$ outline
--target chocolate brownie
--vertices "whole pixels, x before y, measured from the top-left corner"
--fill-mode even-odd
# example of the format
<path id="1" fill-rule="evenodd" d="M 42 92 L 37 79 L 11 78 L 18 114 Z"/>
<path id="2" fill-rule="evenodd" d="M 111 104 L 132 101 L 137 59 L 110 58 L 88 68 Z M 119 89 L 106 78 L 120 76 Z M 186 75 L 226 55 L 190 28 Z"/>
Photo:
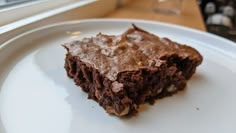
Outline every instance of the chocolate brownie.
<path id="1" fill-rule="evenodd" d="M 88 92 L 88 98 L 93 99 L 99 103 L 108 113 L 120 116 L 132 115 L 138 112 L 139 105 L 147 102 L 153 104 L 155 99 L 159 99 L 173 94 L 180 90 L 184 89 L 186 85 L 186 81 L 194 74 L 197 66 L 200 65 L 203 59 L 197 50 L 191 47 L 174 42 L 167 38 L 161 38 L 141 29 L 134 25 L 121 35 L 113 36 L 115 35 L 106 35 L 99 33 L 96 37 L 84 38 L 81 40 L 71 42 L 63 45 L 67 51 L 65 62 L 65 67 L 68 76 L 74 80 L 75 84 L 81 87 L 83 91 Z"/>

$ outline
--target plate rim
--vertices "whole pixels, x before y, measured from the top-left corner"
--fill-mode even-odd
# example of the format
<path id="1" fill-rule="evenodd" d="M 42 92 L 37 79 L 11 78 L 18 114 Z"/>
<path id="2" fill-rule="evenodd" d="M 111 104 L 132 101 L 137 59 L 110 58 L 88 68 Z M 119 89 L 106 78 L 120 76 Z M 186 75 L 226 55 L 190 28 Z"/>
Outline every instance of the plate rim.
<path id="1" fill-rule="evenodd" d="M 0 50 L 1 50 L 7 45 L 22 37 L 26 36 L 32 33 L 51 28 L 59 26 L 67 25 L 84 23 L 93 22 L 135 22 L 142 23 L 151 24 L 168 27 L 180 30 L 187 32 L 191 32 L 196 34 L 200 34 L 203 36 L 207 36 L 213 39 L 219 40 L 225 42 L 226 44 L 227 45 L 236 48 L 236 43 L 232 41 L 217 35 L 196 29 L 191 28 L 179 25 L 163 22 L 150 20 L 136 19 L 110 18 L 94 18 L 90 19 L 85 19 L 70 21 L 60 22 L 43 26 L 35 28 L 17 35 L 18 36 L 13 37 L 0 45 Z M 225 45 L 224 43 L 223 45 Z M 215 45 L 214 47 L 216 47 Z"/>

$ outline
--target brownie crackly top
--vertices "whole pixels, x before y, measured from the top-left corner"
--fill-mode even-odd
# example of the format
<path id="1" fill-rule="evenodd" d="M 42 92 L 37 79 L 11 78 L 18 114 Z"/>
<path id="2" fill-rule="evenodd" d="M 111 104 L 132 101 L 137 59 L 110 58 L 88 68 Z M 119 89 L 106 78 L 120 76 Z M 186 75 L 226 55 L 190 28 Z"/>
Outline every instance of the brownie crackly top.
<path id="1" fill-rule="evenodd" d="M 119 73 L 126 71 L 135 71 L 141 68 L 158 67 L 165 63 L 165 57 L 173 55 L 177 55 L 183 59 L 188 58 L 195 60 L 199 63 L 198 66 L 202 61 L 202 57 L 194 48 L 184 45 L 179 44 L 170 40 L 166 38 L 160 38 L 141 29 L 133 25 L 133 27 L 129 29 L 124 33 L 120 35 L 115 36 L 109 35 L 105 35 L 100 33 L 95 37 L 89 38 L 85 38 L 81 41 L 76 41 L 69 43 L 65 44 L 64 46 L 72 56 L 76 56 L 82 61 L 96 69 L 102 74 L 104 74 L 109 80 L 115 81 Z"/>

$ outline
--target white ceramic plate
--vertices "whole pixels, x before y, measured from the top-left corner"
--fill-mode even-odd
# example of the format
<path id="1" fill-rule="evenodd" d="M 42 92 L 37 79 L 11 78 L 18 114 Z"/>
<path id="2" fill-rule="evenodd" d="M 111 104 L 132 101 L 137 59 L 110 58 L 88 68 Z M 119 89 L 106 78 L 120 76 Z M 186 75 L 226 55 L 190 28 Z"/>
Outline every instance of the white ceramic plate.
<path id="1" fill-rule="evenodd" d="M 99 19 L 95 20 L 85 20 L 77 22 L 69 22 L 43 27 L 20 35 L 0 46 L 0 111 L 2 122 L 7 133 L 122 133 L 127 133 L 132 132 L 141 133 L 145 132 L 152 133 L 236 133 L 236 44 L 232 42 L 207 33 L 173 25 L 148 21 L 136 20 L 104 19 Z M 66 42 L 81 38 L 94 36 L 99 32 L 110 34 L 120 34 L 130 27 L 132 22 L 138 26 L 157 35 L 168 37 L 178 42 L 187 44 L 195 48 L 200 51 L 204 58 L 203 64 L 197 70 L 195 74 L 188 83 L 186 90 L 173 96 L 156 101 L 155 106 L 146 105 L 142 106 L 138 115 L 132 118 L 122 119 L 109 115 L 95 102 L 87 99 L 87 94 L 81 91 L 81 89 L 74 85 L 73 81 L 67 77 L 63 67 L 65 54 L 65 49 L 60 45 Z"/>

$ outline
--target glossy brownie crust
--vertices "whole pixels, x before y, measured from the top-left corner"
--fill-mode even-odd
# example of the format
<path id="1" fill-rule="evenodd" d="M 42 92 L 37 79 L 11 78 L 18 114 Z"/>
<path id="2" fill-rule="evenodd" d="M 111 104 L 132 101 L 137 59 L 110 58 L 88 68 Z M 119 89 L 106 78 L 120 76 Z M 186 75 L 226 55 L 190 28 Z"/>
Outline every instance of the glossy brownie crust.
<path id="1" fill-rule="evenodd" d="M 132 115 L 138 112 L 139 105 L 147 102 L 153 104 L 155 99 L 157 99 L 172 95 L 178 91 L 184 89 L 186 85 L 186 81 L 193 75 L 197 67 L 202 61 L 202 57 L 195 49 L 188 46 L 179 44 L 166 38 L 160 38 L 141 29 L 134 25 L 123 34 L 116 36 L 110 36 L 99 33 L 96 37 L 89 38 L 85 38 L 81 41 L 75 41 L 64 45 L 68 52 L 67 51 L 65 62 L 65 68 L 69 77 L 74 79 L 75 83 L 88 93 L 88 98 L 96 100 L 107 112 L 119 116 Z"/>

